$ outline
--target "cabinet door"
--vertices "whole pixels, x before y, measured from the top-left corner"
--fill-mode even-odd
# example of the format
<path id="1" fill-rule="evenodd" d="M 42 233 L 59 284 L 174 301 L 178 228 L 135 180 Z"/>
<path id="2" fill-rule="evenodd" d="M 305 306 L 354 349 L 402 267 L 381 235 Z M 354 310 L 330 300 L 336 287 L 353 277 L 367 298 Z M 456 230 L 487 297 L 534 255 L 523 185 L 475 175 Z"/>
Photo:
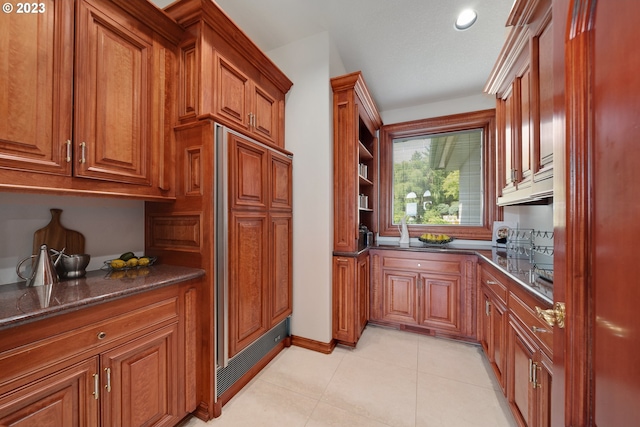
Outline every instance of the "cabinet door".
<path id="1" fill-rule="evenodd" d="M 223 117 L 229 119 L 242 129 L 248 129 L 250 122 L 250 107 L 249 109 L 251 83 L 248 77 L 232 64 L 216 52 L 215 58 L 216 64 L 216 83 L 215 108 L 217 113 Z"/>
<path id="2" fill-rule="evenodd" d="M 516 164 L 516 173 L 515 173 L 519 188 L 531 184 L 532 174 L 531 156 L 532 150 L 532 136 L 534 125 L 531 108 L 532 101 L 531 92 L 531 75 L 530 68 L 527 68 L 517 80 L 518 93 L 519 99 L 518 117 L 517 136 L 515 139 L 517 146 L 515 150 L 518 154 L 518 158 Z"/>
<path id="3" fill-rule="evenodd" d="M 229 154 L 230 170 L 229 177 L 230 201 L 232 209 L 245 208 L 267 209 L 267 194 L 270 188 L 267 186 L 268 178 L 268 155 L 266 149 L 244 138 L 233 133 L 229 133 Z"/>
<path id="4" fill-rule="evenodd" d="M 497 379 L 503 390 L 505 389 L 505 378 L 506 354 L 506 331 L 507 319 L 506 308 L 496 300 L 492 300 L 490 308 L 491 320 L 491 344 L 492 366 Z"/>
<path id="5" fill-rule="evenodd" d="M 21 388 L 0 397 L 0 425 L 21 427 L 38 426 L 98 427 L 99 423 L 99 411 L 98 400 L 101 396 L 98 374 L 98 363 L 97 358 L 91 358 L 41 379 L 33 381 Z"/>
<path id="6" fill-rule="evenodd" d="M 358 337 L 360 336 L 361 332 L 365 327 L 368 321 L 369 315 L 369 307 L 370 295 L 369 291 L 370 287 L 370 269 L 369 254 L 366 253 L 358 258 L 357 273 L 357 280 L 358 296 L 357 294 L 358 308 L 357 324 L 358 330 Z"/>
<path id="7" fill-rule="evenodd" d="M 418 282 L 418 274 L 413 272 L 404 272 L 392 270 L 383 270 L 383 307 L 382 320 L 396 323 L 411 324 L 418 324 L 419 320 L 418 305 L 418 294 L 417 290 Z"/>
<path id="8" fill-rule="evenodd" d="M 292 313 L 292 215 L 289 213 L 271 214 L 271 228 L 269 241 L 270 247 L 269 254 L 271 258 L 269 264 L 271 267 L 270 306 L 271 326 L 274 326 Z"/>
<path id="9" fill-rule="evenodd" d="M 292 158 L 274 152 L 270 152 L 270 163 L 271 167 L 270 186 L 270 208 L 281 210 L 292 210 Z"/>
<path id="10" fill-rule="evenodd" d="M 67 159 L 67 148 L 71 149 L 73 56 L 73 2 L 47 0 L 38 3 L 38 7 L 43 8 L 45 13 L 29 14 L 3 13 L 0 28 L 0 118 L 0 167 L 67 175 L 71 175 L 71 163 Z"/>
<path id="11" fill-rule="evenodd" d="M 479 315 L 481 335 L 482 336 L 480 342 L 490 363 L 498 381 L 503 390 L 505 389 L 504 377 L 506 357 L 506 350 L 505 346 L 506 342 L 505 328 L 506 322 L 506 308 L 486 289 L 482 286 L 481 291 L 481 305 Z"/>
<path id="12" fill-rule="evenodd" d="M 421 274 L 419 278 L 420 294 L 419 307 L 420 305 L 419 323 L 423 326 L 434 328 L 444 331 L 457 333 L 461 331 L 460 304 L 460 296 L 461 280 L 460 276 L 456 276 L 425 274 Z"/>
<path id="13" fill-rule="evenodd" d="M 356 302 L 356 294 L 354 280 L 356 273 L 356 259 L 351 257 L 347 257 L 333 256 L 333 276 L 332 280 L 333 286 L 332 292 L 333 306 L 332 326 L 334 339 L 354 346 L 357 341 L 357 335 L 355 330 Z"/>
<path id="14" fill-rule="evenodd" d="M 268 235 L 268 214 L 264 212 L 243 212 L 231 211 L 229 222 L 229 281 L 228 285 L 229 307 L 228 329 L 229 333 L 229 357 L 232 357 L 267 331 L 269 326 L 268 315 L 268 277 L 269 271 L 267 250 L 271 246 L 267 243 Z"/>
<path id="15" fill-rule="evenodd" d="M 279 126 L 279 101 L 257 85 L 253 84 L 251 91 L 251 105 L 252 123 L 251 130 L 257 135 L 262 137 L 277 145 L 278 136 L 277 134 Z"/>
<path id="16" fill-rule="evenodd" d="M 150 185 L 151 151 L 151 128 L 153 61 L 152 33 L 140 25 L 133 28 L 122 23 L 127 21 L 126 15 L 118 16 L 118 8 L 100 5 L 85 0 L 78 3 L 78 15 L 76 36 L 75 137 L 75 175 L 88 178 L 137 184 Z"/>
<path id="17" fill-rule="evenodd" d="M 515 418 L 519 425 L 532 427 L 534 415 L 534 398 L 532 384 L 534 365 L 534 358 L 535 348 L 517 326 L 510 322 L 509 325 L 509 344 L 507 366 L 507 399 Z"/>
<path id="18" fill-rule="evenodd" d="M 180 413 L 178 406 L 178 395 L 179 391 L 177 367 L 178 353 L 178 325 L 174 324 L 163 328 L 104 353 L 101 357 L 102 378 L 103 426 L 148 426 L 173 425 L 179 421 L 184 414 Z"/>
<path id="19" fill-rule="evenodd" d="M 534 411 L 535 421 L 534 425 L 537 427 L 551 427 L 551 399 L 552 377 L 551 373 L 553 365 L 551 359 L 538 350 L 536 357 L 536 361 L 534 367 L 535 371 L 535 380 L 534 384 L 535 402 Z"/>

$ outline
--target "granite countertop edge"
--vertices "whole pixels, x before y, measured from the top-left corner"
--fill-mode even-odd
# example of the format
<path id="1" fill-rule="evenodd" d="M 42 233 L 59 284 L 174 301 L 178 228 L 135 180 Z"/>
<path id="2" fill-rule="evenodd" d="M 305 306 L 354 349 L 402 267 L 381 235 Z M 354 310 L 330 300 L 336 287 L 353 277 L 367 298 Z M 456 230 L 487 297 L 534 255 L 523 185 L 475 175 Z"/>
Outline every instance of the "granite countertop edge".
<path id="1" fill-rule="evenodd" d="M 35 287 L 27 287 L 25 282 L 0 285 L 0 331 L 13 327 L 45 319 L 53 316 L 75 311 L 99 304 L 156 289 L 199 278 L 205 275 L 205 271 L 201 269 L 167 265 L 150 266 L 144 275 L 135 276 L 131 274 L 125 275 L 121 278 L 110 276 L 109 272 L 99 270 L 87 272 L 86 276 L 79 279 L 63 280 L 47 289 L 43 286 Z M 43 307 L 43 300 L 53 301 Z"/>

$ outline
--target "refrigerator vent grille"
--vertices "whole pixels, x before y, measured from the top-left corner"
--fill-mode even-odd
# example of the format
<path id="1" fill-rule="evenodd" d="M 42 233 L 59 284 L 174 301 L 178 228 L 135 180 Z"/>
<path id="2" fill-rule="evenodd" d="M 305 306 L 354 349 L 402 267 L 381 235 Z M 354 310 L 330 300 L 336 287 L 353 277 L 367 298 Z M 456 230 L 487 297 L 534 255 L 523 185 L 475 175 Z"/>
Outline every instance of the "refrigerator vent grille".
<path id="1" fill-rule="evenodd" d="M 273 328 L 244 350 L 229 361 L 227 366 L 223 368 L 219 368 L 216 373 L 217 377 L 217 396 L 221 396 L 226 391 L 238 380 L 255 365 L 285 338 L 289 335 L 289 317 Z"/>

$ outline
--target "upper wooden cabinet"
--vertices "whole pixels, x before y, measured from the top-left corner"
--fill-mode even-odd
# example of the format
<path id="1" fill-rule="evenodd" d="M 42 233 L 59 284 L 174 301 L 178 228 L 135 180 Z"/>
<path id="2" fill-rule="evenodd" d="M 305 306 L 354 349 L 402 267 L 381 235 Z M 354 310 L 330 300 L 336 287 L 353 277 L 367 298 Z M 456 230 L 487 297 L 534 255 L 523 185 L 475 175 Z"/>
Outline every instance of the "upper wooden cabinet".
<path id="1" fill-rule="evenodd" d="M 278 145 L 279 105 L 282 97 L 276 94 L 272 95 L 258 85 L 217 52 L 215 58 L 216 93 L 215 98 L 215 109 L 216 113 L 234 122 L 239 128 L 243 129 L 252 136 L 261 138 Z"/>
<path id="2" fill-rule="evenodd" d="M 183 30 L 150 4 L 141 1 L 135 2 L 96 0 L 80 0 L 76 2 L 43 2 L 46 14 L 3 14 L 1 57 L 5 65 L 0 68 L 0 103 L 7 119 L 0 126 L 0 173 L 4 187 L 45 191 L 124 195 L 149 199 L 173 197 L 173 188 L 171 135 L 168 127 L 173 121 L 173 82 L 177 68 L 175 54 Z"/>
<path id="3" fill-rule="evenodd" d="M 514 4 L 507 22 L 510 33 L 485 87 L 485 92 L 496 95 L 497 133 L 497 187 L 498 191 L 497 204 L 504 205 L 532 202 L 553 196 L 553 83 L 551 0 L 518 0 Z"/>
<path id="4" fill-rule="evenodd" d="M 361 73 L 357 72 L 330 79 L 333 91 L 334 151 L 334 251 L 347 252 L 356 252 L 358 248 L 359 228 L 361 223 L 374 233 L 378 231 L 377 200 L 378 131 L 383 125 L 376 106 L 370 95 Z"/>
<path id="5" fill-rule="evenodd" d="M 180 121 L 184 123 L 205 118 L 211 118 L 261 142 L 284 148 L 284 96 L 293 84 L 273 63 L 266 55 L 255 46 L 214 2 L 202 0 L 182 0 L 171 4 L 164 11 L 188 30 L 181 44 L 181 56 L 178 106 Z"/>

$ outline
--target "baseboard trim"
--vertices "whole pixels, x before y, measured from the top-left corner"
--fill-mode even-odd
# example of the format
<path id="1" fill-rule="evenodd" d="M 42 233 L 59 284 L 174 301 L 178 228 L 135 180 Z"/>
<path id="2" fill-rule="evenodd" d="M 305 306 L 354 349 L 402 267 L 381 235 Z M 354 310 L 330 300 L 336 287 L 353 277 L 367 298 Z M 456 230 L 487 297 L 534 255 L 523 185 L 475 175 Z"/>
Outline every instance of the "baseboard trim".
<path id="1" fill-rule="evenodd" d="M 336 341 L 332 339 L 329 343 L 324 343 L 319 341 L 313 340 L 306 338 L 293 335 L 291 337 L 292 341 L 291 344 L 295 346 L 326 354 L 330 354 L 336 346 Z"/>

